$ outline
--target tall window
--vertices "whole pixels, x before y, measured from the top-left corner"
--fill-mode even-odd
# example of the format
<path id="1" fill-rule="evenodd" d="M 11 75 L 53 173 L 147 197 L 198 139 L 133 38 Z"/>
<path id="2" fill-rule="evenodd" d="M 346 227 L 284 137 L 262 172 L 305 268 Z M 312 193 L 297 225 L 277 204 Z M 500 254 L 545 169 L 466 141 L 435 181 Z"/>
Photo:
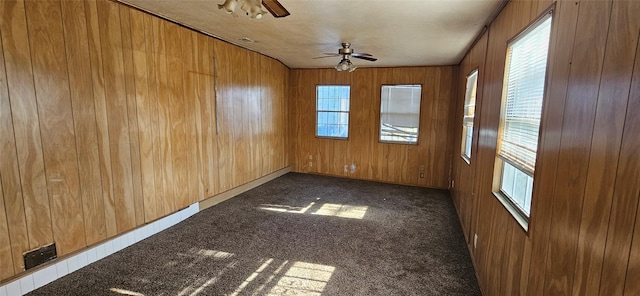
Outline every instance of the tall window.
<path id="1" fill-rule="evenodd" d="M 477 87 L 478 70 L 476 69 L 467 76 L 465 97 L 462 135 L 462 143 L 461 147 L 462 151 L 462 157 L 468 162 L 470 162 L 471 157 L 473 128 L 475 112 L 475 107 Z"/>
<path id="2" fill-rule="evenodd" d="M 316 136 L 320 137 L 337 138 L 348 138 L 349 111 L 350 97 L 350 86 L 336 85 L 318 85 L 316 91 L 316 109 L 317 113 Z"/>
<path id="3" fill-rule="evenodd" d="M 384 142 L 403 143 L 413 144 L 417 143 L 418 135 L 420 113 L 421 85 L 383 85 L 381 92 L 380 135 L 380 141 Z"/>
<path id="4" fill-rule="evenodd" d="M 498 153 L 496 169 L 499 170 L 500 184 L 496 194 L 507 206 L 521 224 L 526 228 L 530 212 L 540 121 L 545 85 L 545 80 L 552 18 L 550 13 L 509 44 L 507 54 L 502 103 L 502 110 L 498 142 Z"/>

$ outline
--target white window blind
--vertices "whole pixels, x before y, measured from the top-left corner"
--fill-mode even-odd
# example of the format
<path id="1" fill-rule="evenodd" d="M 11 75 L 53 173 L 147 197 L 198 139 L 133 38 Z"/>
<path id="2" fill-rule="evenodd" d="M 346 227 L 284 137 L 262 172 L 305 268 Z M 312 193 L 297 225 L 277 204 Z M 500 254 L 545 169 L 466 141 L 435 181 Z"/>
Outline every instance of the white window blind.
<path id="1" fill-rule="evenodd" d="M 543 97 L 550 35 L 551 19 L 550 15 L 530 31 L 512 43 L 508 48 L 506 73 L 504 93 L 505 105 L 503 116 L 503 122 L 500 139 L 499 156 L 517 168 L 532 176 L 534 172 Z"/>
<path id="2" fill-rule="evenodd" d="M 477 88 L 477 84 L 478 70 L 474 70 L 471 74 L 467 76 L 463 121 L 462 150 L 462 155 L 468 160 L 470 160 L 471 156 L 472 137 L 475 112 L 475 107 Z"/>
<path id="3" fill-rule="evenodd" d="M 383 85 L 381 93 L 380 133 L 380 140 L 388 142 L 411 143 L 417 143 L 418 138 L 418 134 L 420 111 L 421 85 Z"/>

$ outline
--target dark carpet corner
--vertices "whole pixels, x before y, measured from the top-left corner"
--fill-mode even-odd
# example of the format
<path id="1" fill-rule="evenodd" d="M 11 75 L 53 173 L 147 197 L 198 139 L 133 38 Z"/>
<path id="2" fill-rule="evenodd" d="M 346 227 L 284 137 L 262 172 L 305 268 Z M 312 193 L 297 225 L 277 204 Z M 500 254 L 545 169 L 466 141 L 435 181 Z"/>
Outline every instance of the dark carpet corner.
<path id="1" fill-rule="evenodd" d="M 173 227 L 34 291 L 27 295 L 481 295 L 453 204 L 447 191 L 304 174 L 290 173 L 277 179 L 199 213 Z"/>

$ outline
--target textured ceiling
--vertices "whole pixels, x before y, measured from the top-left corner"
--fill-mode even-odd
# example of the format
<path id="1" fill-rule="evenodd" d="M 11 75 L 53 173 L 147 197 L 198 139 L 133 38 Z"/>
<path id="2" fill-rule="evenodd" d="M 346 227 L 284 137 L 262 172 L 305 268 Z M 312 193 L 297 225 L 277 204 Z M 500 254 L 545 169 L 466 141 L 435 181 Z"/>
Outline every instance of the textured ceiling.
<path id="1" fill-rule="evenodd" d="M 279 0 L 292 15 L 282 18 L 274 18 L 268 13 L 261 19 L 249 19 L 238 6 L 236 10 L 237 18 L 218 9 L 217 4 L 222 4 L 225 0 L 118 0 L 125 3 L 219 38 L 279 60 L 291 68 L 331 68 L 339 61 L 338 57 L 318 59 L 312 59 L 326 52 L 336 53 L 342 42 L 350 42 L 355 52 L 371 53 L 379 60 L 375 62 L 351 59 L 359 67 L 381 67 L 451 65 L 459 63 L 471 43 L 500 6 L 502 0 L 442 0 L 438 1 L 420 0 L 370 0 L 366 1 L 352 0 Z M 244 37 L 255 40 L 255 43 L 245 43 L 239 40 Z"/>

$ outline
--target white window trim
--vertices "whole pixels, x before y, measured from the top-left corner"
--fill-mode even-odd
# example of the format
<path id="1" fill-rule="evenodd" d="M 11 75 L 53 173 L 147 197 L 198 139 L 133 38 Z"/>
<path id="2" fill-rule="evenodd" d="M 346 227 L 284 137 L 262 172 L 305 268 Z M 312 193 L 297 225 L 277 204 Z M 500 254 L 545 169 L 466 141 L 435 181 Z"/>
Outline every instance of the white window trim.
<path id="1" fill-rule="evenodd" d="M 505 63 L 505 68 L 500 118 L 500 126 L 498 132 L 494 172 L 494 188 L 493 193 L 496 197 L 511 214 L 526 232 L 528 229 L 530 214 L 528 215 L 521 210 L 510 197 L 506 196 L 506 194 L 501 191 L 503 179 L 502 174 L 504 163 L 508 162 L 517 169 L 535 179 L 534 172 L 529 172 L 520 168 L 519 164 L 503 159 L 499 154 L 504 118 L 507 82 L 510 61 L 507 59 Z M 511 45 L 519 40 L 535 29 L 541 24 L 551 18 L 551 22 L 549 32 L 549 46 L 550 46 L 553 32 L 553 10 L 549 10 L 538 19 L 530 25 L 524 31 L 507 44 L 507 55 Z M 544 87 L 542 100 L 543 107 L 541 110 L 541 117 L 544 112 L 544 102 L 546 98 L 547 82 L 546 76 L 548 75 L 550 48 L 547 50 Z M 538 128 L 538 146 L 540 142 L 540 125 Z M 534 197 L 532 192 L 530 204 L 530 210 Z"/>
<path id="2" fill-rule="evenodd" d="M 380 106 L 378 128 L 378 141 L 381 143 L 390 144 L 413 145 L 418 145 L 419 141 L 420 129 L 420 124 L 422 104 L 422 96 L 423 88 L 422 84 L 385 84 L 380 87 L 381 92 L 380 95 Z M 418 122 L 416 134 L 416 142 L 402 141 L 386 140 L 382 139 L 382 117 L 384 113 L 382 111 L 382 104 L 383 100 L 382 95 L 382 90 L 386 86 L 399 86 L 416 87 L 420 87 L 420 95 L 418 113 Z"/>
<path id="3" fill-rule="evenodd" d="M 463 106 L 463 122 L 461 146 L 461 157 L 467 164 L 471 164 L 471 157 L 473 154 L 473 133 L 475 117 L 475 113 L 477 102 L 477 94 L 478 84 L 479 68 L 475 68 L 466 76 L 465 91 L 465 98 Z M 468 85 L 469 87 L 469 78 L 475 76 L 475 83 L 476 95 L 474 98 L 474 118 L 472 121 L 470 126 L 465 126 L 464 118 L 466 114 L 466 106 L 470 104 L 468 102 L 470 99 Z M 467 131 L 469 127 L 472 128 L 471 143 L 469 143 L 470 147 L 469 155 L 466 154 L 467 138 Z M 467 127 L 467 129 L 464 128 Z"/>

